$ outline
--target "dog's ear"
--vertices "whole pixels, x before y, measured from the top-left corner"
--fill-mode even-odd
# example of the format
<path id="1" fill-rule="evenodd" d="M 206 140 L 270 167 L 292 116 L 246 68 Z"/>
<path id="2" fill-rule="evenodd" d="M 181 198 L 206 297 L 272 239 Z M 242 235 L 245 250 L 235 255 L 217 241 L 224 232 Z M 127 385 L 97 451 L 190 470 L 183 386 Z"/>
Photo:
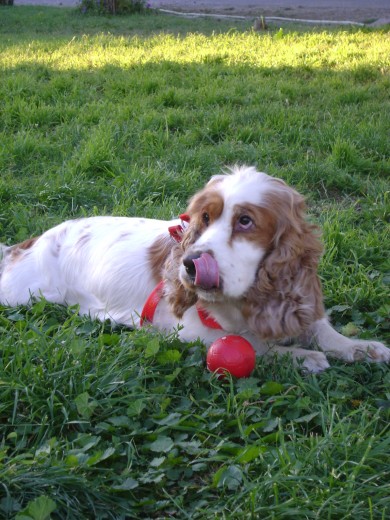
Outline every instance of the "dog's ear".
<path id="1" fill-rule="evenodd" d="M 273 224 L 273 235 L 268 250 L 260 264 L 255 283 L 247 293 L 243 306 L 243 312 L 252 331 L 263 339 L 275 339 L 296 336 L 306 331 L 312 323 L 324 315 L 321 284 L 317 272 L 318 265 L 322 250 L 317 228 L 305 221 L 305 204 L 302 196 L 282 182 L 275 180 L 275 189 L 268 194 L 265 207 Z"/>
<path id="2" fill-rule="evenodd" d="M 165 281 L 164 296 L 171 307 L 172 311 L 176 317 L 181 318 L 187 309 L 196 304 L 197 298 L 195 292 L 187 290 L 181 282 L 179 276 L 179 272 L 183 256 L 183 249 L 182 244 L 176 244 L 172 249 L 170 255 L 166 261 L 165 266 L 164 275 L 163 277 Z"/>

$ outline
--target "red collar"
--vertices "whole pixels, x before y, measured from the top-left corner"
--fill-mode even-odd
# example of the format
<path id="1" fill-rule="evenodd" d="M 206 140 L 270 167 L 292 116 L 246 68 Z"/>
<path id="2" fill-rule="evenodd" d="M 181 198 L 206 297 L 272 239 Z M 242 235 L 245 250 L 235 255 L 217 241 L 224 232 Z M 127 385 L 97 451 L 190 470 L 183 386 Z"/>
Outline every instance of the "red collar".
<path id="1" fill-rule="evenodd" d="M 164 285 L 164 281 L 160 281 L 158 285 L 154 289 L 147 299 L 142 310 L 140 317 L 140 327 L 144 326 L 145 322 L 149 323 L 153 323 L 154 315 L 157 307 L 162 297 L 163 293 Z"/>
<path id="2" fill-rule="evenodd" d="M 155 312 L 158 305 L 163 296 L 164 285 L 165 285 L 164 281 L 160 281 L 159 283 L 151 293 L 146 301 L 141 313 L 140 322 L 141 327 L 145 325 L 145 323 L 153 323 Z M 211 316 L 207 312 L 207 311 L 198 304 L 196 305 L 197 309 L 198 315 L 203 325 L 209 328 L 216 329 L 222 329 L 221 325 Z"/>

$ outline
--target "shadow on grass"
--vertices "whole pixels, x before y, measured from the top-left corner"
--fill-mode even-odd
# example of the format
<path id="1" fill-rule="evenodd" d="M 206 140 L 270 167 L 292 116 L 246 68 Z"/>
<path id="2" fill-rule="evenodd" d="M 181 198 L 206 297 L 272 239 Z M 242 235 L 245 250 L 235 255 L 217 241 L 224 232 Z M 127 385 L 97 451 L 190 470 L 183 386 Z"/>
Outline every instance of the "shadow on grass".
<path id="1" fill-rule="evenodd" d="M 220 33 L 236 30 L 242 31 L 250 29 L 252 25 L 252 20 L 242 21 L 235 20 L 231 21 L 199 18 L 194 24 L 194 20 L 178 17 L 164 15 L 152 10 L 146 14 L 120 15 L 116 16 L 104 15 L 82 14 L 79 8 L 73 8 L 38 6 L 17 6 L 7 9 L 3 8 L 4 17 L 0 18 L 0 31 L 4 34 L 15 34 L 15 32 L 34 33 L 37 37 L 41 34 L 47 36 L 53 34 L 57 36 L 65 35 L 93 35 L 104 32 L 110 33 L 119 36 L 143 35 L 148 36 L 155 33 L 162 33 L 182 34 L 195 32 L 210 35 L 214 32 Z"/>

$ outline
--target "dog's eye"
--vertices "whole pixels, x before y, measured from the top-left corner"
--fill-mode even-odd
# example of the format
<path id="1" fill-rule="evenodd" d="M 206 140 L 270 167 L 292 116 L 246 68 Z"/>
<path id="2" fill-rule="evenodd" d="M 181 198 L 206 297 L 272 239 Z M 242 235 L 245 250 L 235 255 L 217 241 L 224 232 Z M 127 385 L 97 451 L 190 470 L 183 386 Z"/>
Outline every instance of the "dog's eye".
<path id="1" fill-rule="evenodd" d="M 202 215 L 202 219 L 203 223 L 207 226 L 209 225 L 210 219 L 209 214 L 206 212 L 205 211 Z"/>
<path id="2" fill-rule="evenodd" d="M 239 217 L 238 222 L 238 228 L 242 230 L 246 230 L 250 229 L 253 225 L 253 220 L 247 215 L 243 215 Z"/>

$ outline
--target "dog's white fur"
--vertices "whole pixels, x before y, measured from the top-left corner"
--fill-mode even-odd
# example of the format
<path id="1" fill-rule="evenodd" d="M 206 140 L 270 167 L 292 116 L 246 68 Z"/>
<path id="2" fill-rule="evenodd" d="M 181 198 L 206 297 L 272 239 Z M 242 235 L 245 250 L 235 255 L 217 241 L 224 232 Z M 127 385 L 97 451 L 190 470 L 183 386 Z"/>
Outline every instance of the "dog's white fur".
<path id="1" fill-rule="evenodd" d="M 153 325 L 163 331 L 177 330 L 184 342 L 201 338 L 208 346 L 219 337 L 229 334 L 239 334 L 249 340 L 259 355 L 269 355 L 290 352 L 294 359 L 300 359 L 307 371 L 318 372 L 329 366 L 325 353 L 350 362 L 363 359 L 390 362 L 390 350 L 381 343 L 346 338 L 332 328 L 325 315 L 317 269 L 321 249 L 314 227 L 305 222 L 303 197 L 283 182 L 248 167 L 235 167 L 230 174 L 213 177 L 203 190 L 194 196 L 188 207 L 190 222 L 179 245 L 169 236 L 168 227 L 181 222 L 119 217 L 94 217 L 67 221 L 46 232 L 41 236 L 10 247 L 3 246 L 0 268 L 0 303 L 12 306 L 29 303 L 31 299 L 43 297 L 52 302 L 80 306 L 80 313 L 99 319 L 139 327 L 142 307 L 158 280 L 165 279 L 164 294 L 156 309 Z M 221 283 L 218 288 L 205 289 L 195 284 L 193 274 L 183 263 L 183 259 L 196 257 L 206 252 L 211 255 L 217 264 Z M 324 353 L 301 348 L 277 346 L 274 340 L 282 340 L 293 335 L 306 344 L 315 342 Z M 209 328 L 202 323 L 195 308 L 198 302 L 222 326 L 222 330 Z"/>

